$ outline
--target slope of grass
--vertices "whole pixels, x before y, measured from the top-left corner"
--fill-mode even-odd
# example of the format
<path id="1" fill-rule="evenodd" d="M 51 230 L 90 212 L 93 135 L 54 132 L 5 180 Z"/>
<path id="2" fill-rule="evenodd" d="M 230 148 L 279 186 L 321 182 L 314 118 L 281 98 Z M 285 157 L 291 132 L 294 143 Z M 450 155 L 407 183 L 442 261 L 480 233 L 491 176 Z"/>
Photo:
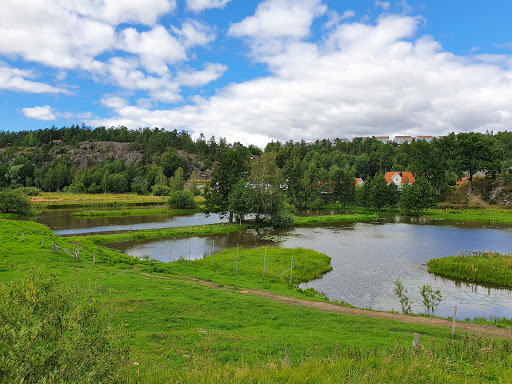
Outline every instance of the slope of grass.
<path id="1" fill-rule="evenodd" d="M 99 246 L 92 241 L 77 244 L 74 238 L 60 238 L 43 226 L 32 222 L 0 220 L 0 282 L 18 280 L 34 264 L 47 272 L 56 272 L 63 283 L 70 284 L 77 278 L 79 287 L 93 286 L 116 308 L 113 325 L 122 325 L 129 335 L 124 341 L 130 352 L 129 359 L 124 363 L 121 383 L 156 383 L 182 382 L 199 383 L 244 383 L 411 382 L 508 382 L 512 380 L 512 345 L 510 341 L 486 338 L 469 338 L 459 330 L 452 339 L 450 329 L 346 314 L 330 313 L 276 302 L 246 293 L 241 287 L 261 281 L 268 283 L 271 290 L 293 293 L 288 286 L 288 279 L 278 280 L 270 273 L 288 268 L 293 253 L 297 282 L 314 277 L 328 267 L 328 258 L 315 252 L 302 250 L 287 250 L 274 254 L 267 249 L 269 278 L 263 279 L 260 267 L 262 250 L 239 250 L 239 274 L 233 274 L 235 250 L 227 250 L 215 256 L 213 269 L 209 258 L 192 262 L 184 261 L 167 265 L 139 260 Z M 186 277 L 211 274 L 216 279 L 224 279 L 226 283 L 222 289 L 212 289 Z M 84 248 L 78 261 L 63 252 L 55 253 L 51 251 L 51 239 L 69 249 L 76 244 Z M 411 343 L 414 331 L 421 334 L 423 348 L 414 352 Z M 146 276 L 140 272 L 155 272 L 170 277 L 165 279 Z M 285 351 L 288 347 L 291 367 L 285 365 Z M 97 252 L 96 264 L 92 265 L 93 252 Z"/>

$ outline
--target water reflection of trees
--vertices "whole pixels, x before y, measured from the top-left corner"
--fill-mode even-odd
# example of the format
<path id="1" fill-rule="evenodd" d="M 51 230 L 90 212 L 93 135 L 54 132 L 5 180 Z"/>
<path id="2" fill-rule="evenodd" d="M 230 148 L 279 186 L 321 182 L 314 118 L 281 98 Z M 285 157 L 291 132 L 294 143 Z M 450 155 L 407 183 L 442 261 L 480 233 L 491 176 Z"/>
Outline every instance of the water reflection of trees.
<path id="1" fill-rule="evenodd" d="M 484 291 L 487 290 L 487 296 L 491 296 L 491 294 L 505 294 L 509 297 L 512 293 L 512 289 L 504 288 L 492 285 L 493 284 L 479 284 L 458 279 L 451 279 L 446 277 L 442 277 L 436 276 L 435 280 L 439 279 L 440 280 L 447 283 L 452 283 L 457 289 L 461 289 L 465 288 L 470 290 L 473 293 L 477 294 L 479 291 L 479 289 Z"/>

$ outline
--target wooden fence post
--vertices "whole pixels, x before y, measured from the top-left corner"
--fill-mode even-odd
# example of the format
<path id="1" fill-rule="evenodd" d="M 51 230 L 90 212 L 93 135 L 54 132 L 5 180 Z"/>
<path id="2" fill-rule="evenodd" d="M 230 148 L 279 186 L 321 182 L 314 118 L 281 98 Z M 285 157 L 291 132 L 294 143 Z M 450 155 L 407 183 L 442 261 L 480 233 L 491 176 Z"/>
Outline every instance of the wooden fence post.
<path id="1" fill-rule="evenodd" d="M 266 260 L 267 252 L 267 247 L 265 247 L 264 263 L 263 278 L 265 277 Z"/>
<path id="2" fill-rule="evenodd" d="M 24 238 L 24 233 L 22 233 L 22 237 L 21 239 L 23 242 Z"/>
<path id="3" fill-rule="evenodd" d="M 237 251 L 236 266 L 236 274 L 238 274 L 238 267 L 239 251 L 239 244 L 237 244 Z"/>
<path id="4" fill-rule="evenodd" d="M 454 306 L 453 325 L 452 323 L 452 335 L 453 337 L 455 333 L 456 319 L 457 306 Z"/>
<path id="5" fill-rule="evenodd" d="M 289 369 L 290 366 L 289 353 L 289 349 L 287 346 L 285 350 L 286 365 Z"/>
<path id="6" fill-rule="evenodd" d="M 291 264 L 290 275 L 290 286 L 292 286 L 292 282 L 293 270 L 293 254 L 292 256 Z"/>
<path id="7" fill-rule="evenodd" d="M 418 333 L 414 333 L 413 347 L 416 349 L 420 347 L 420 334 Z"/>
<path id="8" fill-rule="evenodd" d="M 93 265 L 95 265 L 95 253 L 93 253 Z"/>

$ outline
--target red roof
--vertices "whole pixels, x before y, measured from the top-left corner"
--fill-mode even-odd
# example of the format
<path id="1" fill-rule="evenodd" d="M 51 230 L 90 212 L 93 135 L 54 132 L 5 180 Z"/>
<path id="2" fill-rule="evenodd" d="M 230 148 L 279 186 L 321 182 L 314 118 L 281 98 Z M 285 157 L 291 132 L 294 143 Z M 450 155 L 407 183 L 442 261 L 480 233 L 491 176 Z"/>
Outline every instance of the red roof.
<path id="1" fill-rule="evenodd" d="M 415 179 L 414 175 L 410 172 L 394 171 L 390 172 L 386 172 L 385 177 L 388 184 L 393 182 L 392 177 L 396 174 L 398 174 L 401 178 L 401 184 L 404 183 L 405 179 L 408 179 L 409 184 L 414 183 Z"/>
<path id="2" fill-rule="evenodd" d="M 462 177 L 458 182 L 457 180 L 456 185 L 460 185 L 458 186 L 465 184 L 469 179 L 469 177 Z"/>

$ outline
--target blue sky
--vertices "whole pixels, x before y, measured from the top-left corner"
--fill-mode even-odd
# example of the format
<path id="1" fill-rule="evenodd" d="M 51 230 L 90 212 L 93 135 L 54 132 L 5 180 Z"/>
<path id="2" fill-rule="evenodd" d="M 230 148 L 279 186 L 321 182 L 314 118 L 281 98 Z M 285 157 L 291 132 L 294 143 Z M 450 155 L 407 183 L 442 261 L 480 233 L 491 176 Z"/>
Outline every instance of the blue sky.
<path id="1" fill-rule="evenodd" d="M 512 3 L 501 1 L 463 1 L 269 0 L 258 1 L 236 0 L 29 0 L 23 1 L 7 0 L 0 10 L 0 129 L 16 131 L 84 123 L 90 127 L 124 125 L 132 129 L 148 126 L 189 131 L 195 138 L 200 134 L 263 146 L 270 140 L 311 140 L 327 138 L 380 135 L 443 135 L 453 131 L 511 130 L 512 119 L 512 38 L 507 18 L 512 14 Z"/>

